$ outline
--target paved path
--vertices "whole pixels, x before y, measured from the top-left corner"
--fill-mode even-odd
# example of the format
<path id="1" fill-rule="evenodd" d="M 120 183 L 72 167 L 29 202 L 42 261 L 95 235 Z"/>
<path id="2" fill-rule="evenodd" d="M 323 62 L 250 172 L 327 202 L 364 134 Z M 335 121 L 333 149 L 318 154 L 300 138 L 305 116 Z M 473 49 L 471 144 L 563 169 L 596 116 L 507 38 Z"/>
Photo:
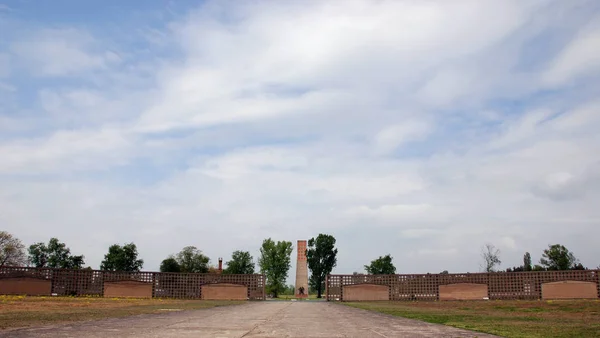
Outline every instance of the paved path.
<path id="1" fill-rule="evenodd" d="M 492 337 L 492 336 L 424 322 L 389 316 L 348 307 L 340 304 L 324 302 L 288 302 L 267 301 L 263 302 L 251 302 L 243 305 L 191 311 L 173 312 L 155 315 L 145 315 L 115 319 L 110 319 L 49 327 L 33 328 L 0 333 L 0 337 L 184 337 L 246 337 L 250 338 L 265 337 L 378 337 Z"/>

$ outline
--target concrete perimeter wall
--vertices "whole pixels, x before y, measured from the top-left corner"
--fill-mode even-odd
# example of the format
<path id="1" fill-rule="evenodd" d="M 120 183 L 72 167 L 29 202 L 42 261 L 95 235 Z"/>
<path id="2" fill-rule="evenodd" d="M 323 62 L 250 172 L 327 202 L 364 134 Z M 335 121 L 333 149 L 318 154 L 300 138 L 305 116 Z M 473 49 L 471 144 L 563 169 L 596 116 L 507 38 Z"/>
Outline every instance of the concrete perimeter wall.
<path id="1" fill-rule="evenodd" d="M 559 282 L 554 282 L 542 284 L 542 299 L 591 299 L 598 298 L 597 284 L 592 282 L 570 281 L 561 281 Z"/>
<path id="2" fill-rule="evenodd" d="M 51 295 L 51 288 L 52 286 L 51 281 L 47 280 L 27 277 L 0 279 L 0 294 L 9 295 L 33 295 L 38 296 L 47 295 Z"/>
<path id="3" fill-rule="evenodd" d="M 342 292 L 344 301 L 385 301 L 389 300 L 389 287 L 384 285 L 368 284 L 360 284 L 356 285 L 352 285 L 344 286 Z"/>
<path id="4" fill-rule="evenodd" d="M 488 297 L 488 286 L 485 284 L 463 283 L 458 284 L 440 285 L 439 288 L 439 300 L 443 301 L 446 300 L 482 300 Z"/>
<path id="5" fill-rule="evenodd" d="M 115 297 L 119 298 L 121 297 L 140 298 L 152 298 L 152 284 L 150 283 L 135 281 L 118 281 L 114 282 L 104 282 L 104 297 L 108 297 L 111 298 Z"/>
<path id="6" fill-rule="evenodd" d="M 201 287 L 201 294 L 203 300 L 248 300 L 248 288 L 243 285 L 235 284 L 219 283 L 217 284 L 206 284 Z"/>

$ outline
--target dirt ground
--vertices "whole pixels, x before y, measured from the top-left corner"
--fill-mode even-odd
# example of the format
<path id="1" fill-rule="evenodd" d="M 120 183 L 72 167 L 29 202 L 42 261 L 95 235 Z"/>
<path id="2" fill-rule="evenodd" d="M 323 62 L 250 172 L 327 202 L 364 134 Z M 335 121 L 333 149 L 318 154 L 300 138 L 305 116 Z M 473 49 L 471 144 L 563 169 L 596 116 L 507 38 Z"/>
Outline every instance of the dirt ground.
<path id="1" fill-rule="evenodd" d="M 379 337 L 492 337 L 487 335 L 440 325 L 386 315 L 354 308 L 340 304 L 323 302 L 261 301 L 263 302 L 247 302 L 241 305 L 217 307 L 199 310 L 169 312 L 158 314 L 143 315 L 40 327 L 0 331 L 0 337 L 109 337 L 116 336 L 139 337 L 303 337 Z"/>
<path id="2" fill-rule="evenodd" d="M 34 326 L 117 317 L 122 317 L 142 314 L 163 313 L 167 311 L 201 309 L 234 304 L 240 304 L 240 302 L 214 301 L 184 300 L 137 299 L 86 297 L 36 297 L 14 296 L 0 296 L 0 329 Z"/>

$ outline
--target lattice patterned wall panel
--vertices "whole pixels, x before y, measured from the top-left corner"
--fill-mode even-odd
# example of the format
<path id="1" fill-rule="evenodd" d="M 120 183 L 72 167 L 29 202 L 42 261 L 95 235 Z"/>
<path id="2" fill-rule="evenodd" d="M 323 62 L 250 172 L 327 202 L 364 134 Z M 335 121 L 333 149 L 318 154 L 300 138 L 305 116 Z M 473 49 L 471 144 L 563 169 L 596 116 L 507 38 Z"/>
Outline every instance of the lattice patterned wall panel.
<path id="1" fill-rule="evenodd" d="M 566 271 L 521 272 L 514 272 L 450 274 L 423 274 L 401 275 L 328 275 L 326 283 L 326 299 L 330 301 L 344 300 L 343 292 L 344 286 L 362 284 L 377 284 L 389 286 L 390 300 L 439 300 L 439 286 L 464 283 L 473 284 L 483 284 L 488 286 L 488 299 L 542 299 L 542 293 L 541 285 L 545 283 L 563 281 L 582 281 L 595 283 L 600 296 L 600 270 L 571 270 Z"/>
<path id="2" fill-rule="evenodd" d="M 170 298 L 201 299 L 201 286 L 205 284 L 221 283 L 245 285 L 248 290 L 248 300 L 265 300 L 265 276 L 260 274 L 244 275 L 182 273 L 140 272 L 119 272 L 92 270 L 83 269 L 79 270 L 19 267 L 3 267 L 0 271 L 0 279 L 26 277 L 52 281 L 52 293 L 61 296 L 104 296 L 104 282 L 133 281 L 152 284 L 153 290 L 153 297 Z"/>

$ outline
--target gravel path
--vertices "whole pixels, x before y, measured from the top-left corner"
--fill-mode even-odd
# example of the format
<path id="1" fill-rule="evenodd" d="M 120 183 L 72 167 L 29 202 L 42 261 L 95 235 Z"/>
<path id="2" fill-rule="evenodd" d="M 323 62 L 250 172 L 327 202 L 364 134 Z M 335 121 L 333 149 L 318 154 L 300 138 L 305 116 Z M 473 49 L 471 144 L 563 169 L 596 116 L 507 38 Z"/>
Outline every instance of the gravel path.
<path id="1" fill-rule="evenodd" d="M 210 309 L 178 312 L 85 322 L 47 327 L 41 327 L 1 332 L 0 337 L 183 337 L 303 337 L 423 337 L 494 337 L 489 335 L 413 320 L 395 317 L 353 308 L 331 302 L 300 302 L 262 301 L 235 306 L 219 307 Z"/>

